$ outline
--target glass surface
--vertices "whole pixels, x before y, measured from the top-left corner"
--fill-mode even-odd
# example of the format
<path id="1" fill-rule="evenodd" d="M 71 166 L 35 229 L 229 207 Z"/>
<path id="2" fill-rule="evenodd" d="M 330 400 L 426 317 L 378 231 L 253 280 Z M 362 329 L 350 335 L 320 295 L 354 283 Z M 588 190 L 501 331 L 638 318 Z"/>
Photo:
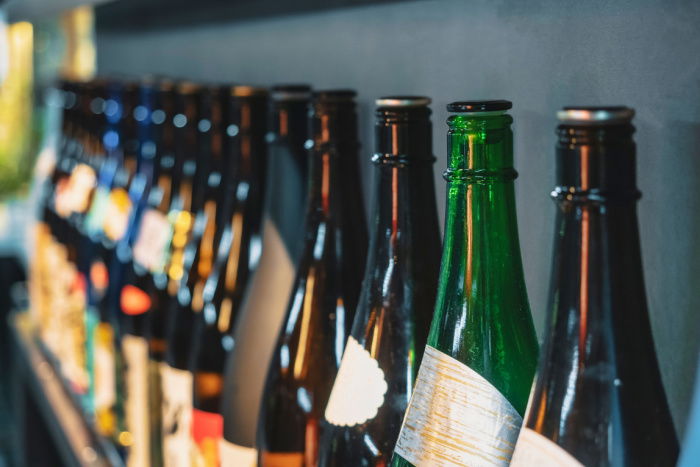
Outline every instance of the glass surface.
<path id="1" fill-rule="evenodd" d="M 529 307 L 522 268 L 516 218 L 513 180 L 517 175 L 513 167 L 511 116 L 498 114 L 474 116 L 467 113 L 450 116 L 448 120 L 449 130 L 448 134 L 447 207 L 443 253 L 435 312 L 427 344 L 456 359 L 481 375 L 505 397 L 520 415 L 524 414 L 537 360 L 538 346 Z M 394 453 L 392 466 L 407 466 L 412 464 Z"/>

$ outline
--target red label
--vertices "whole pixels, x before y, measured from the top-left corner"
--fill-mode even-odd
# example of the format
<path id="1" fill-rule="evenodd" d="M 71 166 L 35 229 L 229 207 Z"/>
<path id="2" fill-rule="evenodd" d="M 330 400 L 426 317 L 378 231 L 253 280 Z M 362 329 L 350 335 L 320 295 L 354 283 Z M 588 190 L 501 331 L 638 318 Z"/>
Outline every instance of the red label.
<path id="1" fill-rule="evenodd" d="M 120 302 L 122 311 L 128 315 L 136 315 L 144 313 L 149 310 L 151 303 L 150 298 L 146 292 L 132 285 L 125 285 L 121 292 Z"/>
<path id="2" fill-rule="evenodd" d="M 193 409 L 192 414 L 192 436 L 196 444 L 200 461 L 199 465 L 204 465 L 208 467 L 214 467 L 219 465 L 218 445 L 220 440 L 223 436 L 223 417 L 219 414 Z"/>

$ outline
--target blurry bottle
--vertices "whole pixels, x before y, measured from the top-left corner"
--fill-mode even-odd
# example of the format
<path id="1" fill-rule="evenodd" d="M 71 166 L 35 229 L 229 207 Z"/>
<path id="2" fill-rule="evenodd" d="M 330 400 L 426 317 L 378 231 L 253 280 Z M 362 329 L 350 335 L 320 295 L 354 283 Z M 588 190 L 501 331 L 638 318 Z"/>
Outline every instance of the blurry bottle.
<path id="1" fill-rule="evenodd" d="M 375 152 L 372 159 L 375 165 L 374 210 L 367 267 L 356 315 L 325 414 L 319 466 L 385 466 L 390 461 L 425 345 L 435 303 L 440 260 L 440 239 L 432 165 L 435 159 L 432 153 L 432 130 L 428 98 L 416 97 L 381 98 L 377 102 L 375 130 Z"/>
<path id="2" fill-rule="evenodd" d="M 192 395 L 193 401 L 192 426 L 194 465 L 219 466 L 219 445 L 223 436 L 223 418 L 221 414 L 221 400 L 224 387 L 223 374 L 226 357 L 235 344 L 231 333 L 236 322 L 245 290 L 259 258 L 263 171 L 267 150 L 265 139 L 267 119 L 268 98 L 266 90 L 247 86 L 233 86 L 226 97 L 225 151 L 228 168 L 223 199 L 219 203 L 222 210 L 224 223 L 217 222 L 204 231 L 222 230 L 221 239 L 213 268 L 210 263 L 212 259 L 203 253 L 204 247 L 211 248 L 203 239 L 198 258 L 199 279 L 194 285 L 193 302 L 203 303 L 195 311 L 189 330 L 192 334 L 192 347 L 189 353 L 189 368 L 193 375 Z"/>
<path id="3" fill-rule="evenodd" d="M 233 334 L 237 350 L 230 353 L 226 365 L 222 410 L 224 417 L 224 441 L 221 446 L 222 464 L 227 465 L 253 465 L 256 458 L 254 444 L 262 390 L 269 363 L 292 290 L 295 269 L 301 250 L 304 231 L 302 221 L 306 204 L 307 176 L 307 153 L 304 146 L 308 133 L 307 105 L 310 98 L 309 86 L 274 86 L 271 95 L 269 118 L 267 174 L 265 180 L 265 204 L 262 225 L 262 254 L 258 268 L 252 279 L 244 298 L 237 325 Z"/>
<path id="4" fill-rule="evenodd" d="M 338 90 L 315 93 L 309 108 L 309 185 L 304 244 L 282 329 L 277 342 L 263 392 L 256 444 L 259 451 L 259 466 L 316 466 L 321 432 L 320 424 L 341 359 L 357 304 L 367 254 L 367 236 L 358 166 L 357 118 L 353 91 Z"/>

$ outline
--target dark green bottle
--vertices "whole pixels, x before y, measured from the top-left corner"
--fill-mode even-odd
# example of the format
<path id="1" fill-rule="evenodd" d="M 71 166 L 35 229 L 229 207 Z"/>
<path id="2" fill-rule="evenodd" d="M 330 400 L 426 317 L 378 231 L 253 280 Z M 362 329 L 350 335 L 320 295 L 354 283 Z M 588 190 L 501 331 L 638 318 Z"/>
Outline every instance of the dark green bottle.
<path id="1" fill-rule="evenodd" d="M 392 460 L 393 466 L 454 465 L 508 465 L 522 421 L 537 361 L 538 346 L 530 312 L 521 263 L 513 182 L 517 175 L 513 167 L 512 117 L 505 112 L 513 106 L 509 101 L 488 101 L 456 102 L 446 107 L 454 114 L 449 117 L 446 222 L 442 261 L 435 312 L 425 352 Z"/>

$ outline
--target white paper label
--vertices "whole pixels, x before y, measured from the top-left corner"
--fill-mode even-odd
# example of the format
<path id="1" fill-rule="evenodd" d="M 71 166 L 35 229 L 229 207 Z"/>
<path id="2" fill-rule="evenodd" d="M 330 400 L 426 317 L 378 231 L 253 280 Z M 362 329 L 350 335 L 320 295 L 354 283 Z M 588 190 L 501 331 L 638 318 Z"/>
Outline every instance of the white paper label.
<path id="1" fill-rule="evenodd" d="M 334 425 L 345 426 L 351 426 L 361 424 L 376 416 L 378 410 L 384 402 L 384 397 L 388 387 L 382 369 L 378 367 L 378 362 L 372 357 L 368 351 L 351 336 L 348 340 L 328 403 L 325 412 L 325 419 Z"/>
<path id="2" fill-rule="evenodd" d="M 540 467 L 583 467 L 583 464 L 578 461 L 571 455 L 551 440 L 528 428 L 523 428 L 520 433 L 512 459 L 511 466 L 529 467 L 533 466 Z"/>
<path id="3" fill-rule="evenodd" d="M 135 243 L 133 251 L 135 261 L 152 272 L 162 272 L 165 266 L 167 260 L 166 253 L 169 248 L 172 235 L 172 230 L 171 225 L 166 216 L 153 208 L 144 213 L 139 231 L 138 237 Z"/>
<path id="4" fill-rule="evenodd" d="M 192 406 L 192 374 L 188 371 L 173 368 L 165 363 L 161 363 L 160 372 L 162 388 L 163 456 L 165 467 L 190 467 Z"/>
<path id="5" fill-rule="evenodd" d="M 419 370 L 415 387 L 396 446 L 395 452 L 417 467 L 466 466 L 473 467 L 508 466 L 522 422 L 522 418 L 503 395 L 484 378 L 464 364 L 430 346 L 426 346 L 425 353 Z"/>
<path id="6" fill-rule="evenodd" d="M 127 430 L 131 433 L 132 443 L 129 447 L 127 465 L 135 467 L 147 466 L 150 462 L 150 432 L 148 385 L 148 344 L 145 338 L 125 334 L 122 338 L 122 349 L 126 366 L 125 380 L 127 393 L 125 403 L 126 420 Z"/>
<path id="7" fill-rule="evenodd" d="M 255 467 L 257 464 L 257 451 L 253 448 L 239 446 L 221 439 L 219 442 L 219 452 L 221 464 L 222 467 Z"/>
<path id="8" fill-rule="evenodd" d="M 102 410 L 109 410 L 116 402 L 116 372 L 113 343 L 111 330 L 108 325 L 101 323 L 96 331 L 96 336 L 94 350 L 94 384 L 95 388 L 94 397 L 95 408 L 98 412 Z"/>

